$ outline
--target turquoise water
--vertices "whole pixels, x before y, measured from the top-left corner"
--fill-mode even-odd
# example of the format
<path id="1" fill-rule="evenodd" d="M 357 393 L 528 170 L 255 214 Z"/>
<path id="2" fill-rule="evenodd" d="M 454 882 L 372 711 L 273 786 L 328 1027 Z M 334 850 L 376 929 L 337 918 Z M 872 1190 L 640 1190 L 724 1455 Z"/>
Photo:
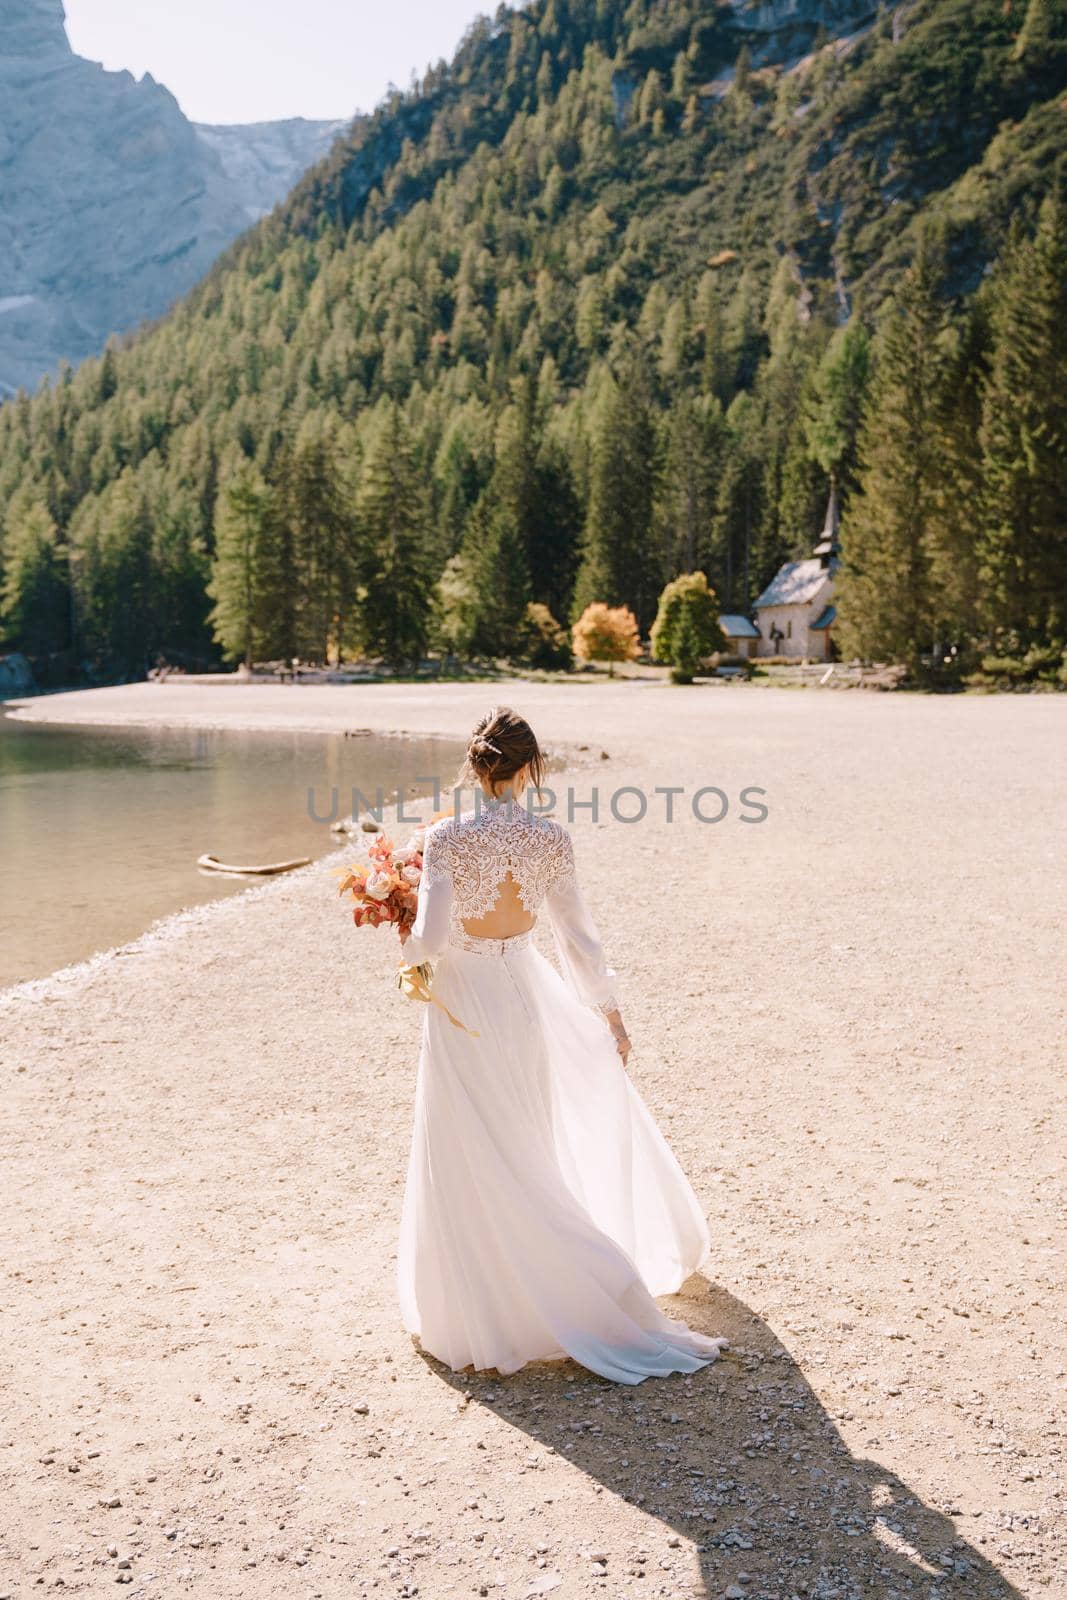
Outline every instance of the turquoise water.
<path id="1" fill-rule="evenodd" d="M 42 975 L 134 938 L 160 916 L 233 893 L 258 880 L 221 879 L 197 869 L 197 857 L 206 852 L 237 865 L 323 855 L 338 845 L 328 826 L 333 788 L 338 790 L 337 815 L 349 814 L 354 784 L 372 801 L 379 785 L 386 796 L 412 791 L 418 779 L 438 775 L 447 791 L 459 765 L 464 747 L 450 740 L 171 729 L 60 728 L 20 722 L 0 713 L 0 987 Z M 324 821 L 309 816 L 309 789 L 315 811 Z"/>

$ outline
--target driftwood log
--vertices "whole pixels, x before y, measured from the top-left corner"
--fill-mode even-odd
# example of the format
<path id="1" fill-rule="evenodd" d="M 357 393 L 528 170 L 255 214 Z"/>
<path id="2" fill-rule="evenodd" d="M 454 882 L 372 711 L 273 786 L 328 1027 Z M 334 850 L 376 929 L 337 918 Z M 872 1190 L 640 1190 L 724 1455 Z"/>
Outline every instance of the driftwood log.
<path id="1" fill-rule="evenodd" d="M 200 869 L 226 875 L 243 876 L 269 876 L 291 871 L 310 864 L 310 858 L 296 858 L 289 860 L 261 865 L 241 866 L 223 863 L 212 854 L 203 854 L 198 859 L 197 865 Z"/>

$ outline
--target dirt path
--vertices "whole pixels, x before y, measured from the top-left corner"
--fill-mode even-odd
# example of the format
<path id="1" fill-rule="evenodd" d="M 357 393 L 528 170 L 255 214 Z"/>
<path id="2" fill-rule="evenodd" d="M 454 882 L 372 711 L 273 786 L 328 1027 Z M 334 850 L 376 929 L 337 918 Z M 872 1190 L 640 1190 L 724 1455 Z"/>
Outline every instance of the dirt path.
<path id="1" fill-rule="evenodd" d="M 713 1283 L 694 1278 L 669 1309 L 734 1342 L 730 1357 L 698 1374 L 619 1389 L 570 1365 L 459 1379 L 416 1353 L 398 1321 L 392 1278 L 421 1013 L 392 990 L 390 940 L 352 930 L 334 898 L 330 864 L 182 916 L 92 968 L 0 997 L 3 1163 L 0 1472 L 0 1596 L 115 1593 L 228 1597 L 691 1596 L 818 1600 L 1064 1595 L 1063 1396 L 1063 851 L 1054 816 L 1067 765 L 1062 698 L 922 698 L 580 683 L 506 686 L 546 738 L 589 744 L 597 764 L 572 779 L 581 800 L 598 781 L 602 816 L 572 824 L 583 882 L 622 982 L 636 1080 L 704 1201 L 718 1245 Z M 35 714 L 464 732 L 493 696 L 484 686 L 229 689 L 144 685 L 35 702 Z M 628 784 L 651 795 L 650 819 L 629 827 L 610 818 L 610 794 Z M 692 794 L 714 784 L 732 800 L 721 824 L 694 820 Z M 739 821 L 744 786 L 766 789 L 767 821 Z M 655 787 L 682 787 L 670 826 Z"/>

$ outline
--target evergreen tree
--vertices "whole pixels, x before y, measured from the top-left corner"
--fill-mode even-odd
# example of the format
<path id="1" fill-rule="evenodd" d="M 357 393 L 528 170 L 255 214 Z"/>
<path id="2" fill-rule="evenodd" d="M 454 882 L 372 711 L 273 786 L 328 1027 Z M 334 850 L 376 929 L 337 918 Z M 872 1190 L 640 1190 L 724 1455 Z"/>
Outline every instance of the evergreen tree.
<path id="1" fill-rule="evenodd" d="M 802 435 L 803 395 L 809 329 L 800 295 L 795 262 L 784 256 L 773 279 L 763 323 L 769 351 L 758 371 L 753 388 L 754 410 L 747 414 L 758 430 L 753 454 L 758 455 L 760 489 L 753 530 L 749 535 L 750 567 L 757 590 L 791 555 L 808 552 L 815 523 L 789 521 L 793 498 L 786 493 L 787 476 L 796 473 L 796 446 Z"/>
<path id="2" fill-rule="evenodd" d="M 215 552 L 208 592 L 215 603 L 209 619 L 226 658 L 251 669 L 264 637 L 265 606 L 269 596 L 265 579 L 269 569 L 270 491 L 256 467 L 246 460 L 231 465 L 219 496 L 215 527 Z"/>
<path id="3" fill-rule="evenodd" d="M 582 560 L 577 577 L 572 613 L 577 618 L 596 600 L 613 607 L 629 602 L 642 629 L 650 624 L 660 576 L 651 538 L 656 451 L 655 427 L 643 377 L 632 366 L 619 382 L 608 377 L 592 426 L 589 494 Z"/>
<path id="4" fill-rule="evenodd" d="M 530 666 L 551 671 L 570 670 L 573 665 L 573 656 L 570 637 L 566 629 L 561 626 L 546 606 L 538 602 L 532 602 L 527 606 L 521 629 L 521 659 Z"/>
<path id="5" fill-rule="evenodd" d="M 267 484 L 271 492 L 267 501 L 267 522 L 263 544 L 260 584 L 262 596 L 262 633 L 259 647 L 266 657 L 289 662 L 299 657 L 301 647 L 299 617 L 302 587 L 299 561 L 298 534 L 289 502 L 289 487 L 295 476 L 292 444 L 284 439 L 267 475 Z"/>
<path id="6" fill-rule="evenodd" d="M 539 530 L 538 501 L 539 490 L 538 455 L 540 440 L 540 422 L 537 405 L 536 379 L 528 376 L 520 385 L 519 404 L 510 404 L 502 412 L 497 425 L 494 451 L 495 463 L 487 494 L 495 519 L 507 525 L 527 573 L 524 586 L 529 587 L 528 574 Z"/>
<path id="7" fill-rule="evenodd" d="M 277 517 L 285 519 L 300 583 L 296 622 L 298 651 L 302 658 L 325 661 L 343 631 L 354 593 L 358 561 L 354 513 L 348 502 L 332 439 L 327 435 L 314 435 L 299 442 L 284 458 L 284 471 L 277 498 Z"/>
<path id="8" fill-rule="evenodd" d="M 168 489 L 162 469 L 152 500 L 155 580 L 160 627 L 159 645 L 210 660 L 212 653 L 212 632 L 208 622 L 209 608 L 207 589 L 212 569 L 202 528 L 202 515 L 195 491 L 181 484 Z"/>
<path id="9" fill-rule="evenodd" d="M 3 553 L 3 584 L 0 590 L 0 619 L 9 638 L 30 656 L 43 656 L 57 649 L 68 634 L 70 600 L 64 563 L 59 548 L 57 528 L 45 504 L 26 491 L 20 491 L 11 504 L 4 522 Z"/>
<path id="10" fill-rule="evenodd" d="M 659 368 L 662 378 L 669 383 L 678 379 L 684 372 L 687 363 L 689 330 L 687 305 L 685 299 L 678 299 L 671 302 L 664 319 L 660 336 L 660 351 Z"/>
<path id="11" fill-rule="evenodd" d="M 709 271 L 703 274 L 697 291 L 696 316 L 702 344 L 701 382 L 705 393 L 726 405 L 732 393 L 731 361 L 726 346 L 725 324 L 721 308 L 715 274 Z"/>
<path id="12" fill-rule="evenodd" d="M 150 665 L 153 645 L 158 637 L 154 590 L 152 514 L 135 471 L 127 467 L 95 501 L 83 503 L 82 515 L 71 526 L 77 610 L 82 623 L 82 643 L 112 673 L 144 673 Z"/>
<path id="13" fill-rule="evenodd" d="M 981 427 L 984 530 L 981 553 L 983 582 L 987 592 L 985 619 L 989 632 L 1012 635 L 1022 646 L 1067 638 L 1067 268 L 1067 229 L 1064 204 L 1052 198 L 1043 204 L 1035 235 L 1029 238 L 1016 228 L 994 278 L 990 303 L 991 349 L 989 376 L 983 393 Z"/>
<path id="14" fill-rule="evenodd" d="M 382 403 L 363 467 L 356 508 L 361 544 L 361 601 L 357 621 L 360 644 L 370 653 L 382 656 L 395 670 L 417 662 L 426 651 L 429 638 L 433 581 L 427 562 L 428 509 L 417 469 L 410 434 L 397 405 L 391 400 Z"/>
<path id="15" fill-rule="evenodd" d="M 1039 64 L 1049 59 L 1059 44 L 1062 49 L 1062 36 L 1057 38 L 1057 19 L 1054 14 L 1055 7 L 1051 0 L 1027 0 L 1026 12 L 1011 53 L 1013 61 Z"/>
<path id="16" fill-rule="evenodd" d="M 945 648 L 956 646 L 958 667 L 969 665 L 970 644 L 981 632 L 982 590 L 980 567 L 980 533 L 983 491 L 979 439 L 989 329 L 983 304 L 975 304 L 949 332 L 943 347 L 942 399 L 935 422 L 940 473 L 934 487 L 932 511 L 928 534 L 930 582 L 935 640 Z"/>
<path id="17" fill-rule="evenodd" d="M 759 411 L 752 397 L 744 392 L 737 395 L 725 417 L 724 463 L 717 489 L 710 568 L 715 585 L 727 610 L 745 612 L 772 573 L 757 567 L 754 557 L 765 515 L 763 470 Z"/>
<path id="18" fill-rule="evenodd" d="M 744 268 L 728 303 L 724 323 L 723 340 L 724 354 L 731 388 L 751 388 L 759 362 L 765 351 L 763 324 L 763 296 L 758 278 L 752 269 Z"/>
<path id="19" fill-rule="evenodd" d="M 804 410 L 804 429 L 810 455 L 846 496 L 854 484 L 858 435 L 870 369 L 870 346 L 868 336 L 861 324 L 854 320 L 834 333 L 813 375 Z"/>
<path id="20" fill-rule="evenodd" d="M 669 573 L 690 572 L 710 553 L 716 491 L 722 465 L 724 427 L 721 409 L 716 400 L 706 405 L 684 392 L 676 398 L 667 417 L 664 465 L 657 497 L 657 514 L 665 568 Z"/>
<path id="21" fill-rule="evenodd" d="M 652 123 L 657 112 L 661 110 L 664 100 L 663 82 L 659 72 L 652 67 L 647 74 L 639 96 L 638 119 L 643 126 Z"/>
<path id="22" fill-rule="evenodd" d="M 737 123 L 744 123 L 751 114 L 752 108 L 752 85 L 751 56 L 748 46 L 744 45 L 737 56 L 732 80 L 727 95 L 727 102 Z"/>
<path id="23" fill-rule="evenodd" d="M 570 460 L 559 442 L 544 433 L 537 459 L 534 516 L 527 547 L 531 591 L 536 601 L 547 606 L 554 618 L 568 615 L 578 563 L 582 532 L 582 509 Z"/>
<path id="24" fill-rule="evenodd" d="M 466 657 L 474 655 L 477 625 L 478 594 L 468 561 L 462 552 L 457 552 L 446 563 L 434 591 L 432 604 L 431 643 L 450 654 Z"/>
<path id="25" fill-rule="evenodd" d="M 925 235 L 875 338 L 872 381 L 863 415 L 859 450 L 862 487 L 851 501 L 842 531 L 844 559 L 837 587 L 842 651 L 868 658 L 899 660 L 916 669 L 924 652 L 931 648 L 936 625 L 930 585 L 931 539 L 941 467 L 936 433 L 943 399 L 944 356 L 939 344 L 947 316 L 939 296 L 940 276 L 933 245 Z"/>
<path id="26" fill-rule="evenodd" d="M 472 614 L 473 619 L 469 647 L 476 654 L 491 658 L 517 655 L 520 636 L 530 597 L 528 562 L 521 532 L 505 503 L 488 491 L 473 510 L 461 554 L 473 587 Z"/>

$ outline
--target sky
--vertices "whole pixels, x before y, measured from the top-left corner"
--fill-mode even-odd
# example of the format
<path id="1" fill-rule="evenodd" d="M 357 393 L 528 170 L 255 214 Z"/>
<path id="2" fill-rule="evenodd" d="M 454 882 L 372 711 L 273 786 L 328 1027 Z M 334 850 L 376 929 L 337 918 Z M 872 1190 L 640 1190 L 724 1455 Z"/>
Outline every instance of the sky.
<path id="1" fill-rule="evenodd" d="M 428 63 L 450 58 L 468 25 L 481 12 L 495 12 L 495 0 L 348 0 L 120 0 L 65 0 L 68 34 L 74 52 L 113 69 L 126 68 L 139 78 L 146 70 L 173 92 L 187 115 L 197 122 L 235 123 L 299 116 L 334 119 L 373 109 L 392 83 L 406 89 L 413 68 L 421 75 Z"/>

